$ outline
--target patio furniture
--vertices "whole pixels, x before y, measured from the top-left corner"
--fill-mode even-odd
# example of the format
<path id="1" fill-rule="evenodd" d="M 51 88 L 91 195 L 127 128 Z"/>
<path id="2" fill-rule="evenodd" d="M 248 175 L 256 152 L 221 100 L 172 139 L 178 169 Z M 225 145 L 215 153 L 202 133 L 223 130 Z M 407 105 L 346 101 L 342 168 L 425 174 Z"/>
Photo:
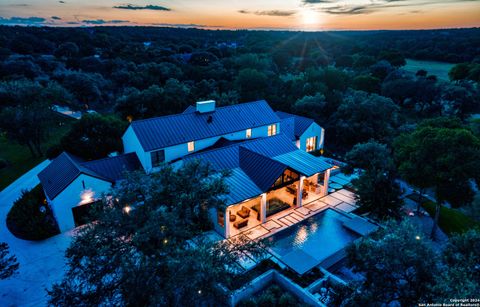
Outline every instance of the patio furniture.
<path id="1" fill-rule="evenodd" d="M 267 217 L 284 210 L 290 208 L 289 204 L 277 198 L 273 198 L 267 202 L 266 215 Z M 254 206 L 253 205 L 252 210 L 256 211 L 259 216 L 260 210 L 260 205 L 258 204 Z M 260 218 L 257 219 L 260 220 Z"/>
<path id="2" fill-rule="evenodd" d="M 293 195 L 296 195 L 297 191 L 297 190 L 296 186 L 292 185 L 286 187 L 286 191 Z"/>
<path id="3" fill-rule="evenodd" d="M 250 213 L 250 209 L 246 208 L 248 207 L 242 206 L 241 210 L 237 211 L 237 215 L 238 215 L 243 218 L 248 218 Z"/>
<path id="4" fill-rule="evenodd" d="M 230 214 L 229 217 L 230 222 L 234 222 L 236 219 L 236 215 L 232 214 Z"/>
<path id="5" fill-rule="evenodd" d="M 239 229 L 247 226 L 248 224 L 248 219 L 242 219 L 237 221 L 233 224 L 235 228 Z"/>

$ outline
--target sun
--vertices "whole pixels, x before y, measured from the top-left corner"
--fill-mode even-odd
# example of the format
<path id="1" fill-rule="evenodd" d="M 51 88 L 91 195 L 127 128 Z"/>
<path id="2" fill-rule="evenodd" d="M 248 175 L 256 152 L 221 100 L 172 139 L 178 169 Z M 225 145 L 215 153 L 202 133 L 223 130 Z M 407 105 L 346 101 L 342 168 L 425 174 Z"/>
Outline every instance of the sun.
<path id="1" fill-rule="evenodd" d="M 319 23 L 319 14 L 316 12 L 310 9 L 303 9 L 301 13 L 301 19 L 303 24 L 306 25 L 314 25 L 318 23 Z"/>

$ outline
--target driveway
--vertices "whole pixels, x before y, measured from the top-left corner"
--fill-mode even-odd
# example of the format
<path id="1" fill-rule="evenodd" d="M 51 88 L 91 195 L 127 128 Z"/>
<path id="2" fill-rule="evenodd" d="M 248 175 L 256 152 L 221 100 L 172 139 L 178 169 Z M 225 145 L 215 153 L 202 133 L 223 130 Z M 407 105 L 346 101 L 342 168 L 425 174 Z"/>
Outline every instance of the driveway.
<path id="1" fill-rule="evenodd" d="M 8 243 L 10 248 L 10 252 L 16 256 L 20 266 L 17 274 L 5 280 L 0 280 L 0 306 L 42 306 L 46 305 L 47 298 L 45 289 L 50 287 L 52 283 L 61 280 L 64 272 L 65 265 L 64 252 L 69 245 L 72 237 L 71 233 L 64 233 L 43 241 L 38 242 L 22 240 L 15 237 L 10 233 L 6 226 L 6 216 L 14 201 L 21 195 L 21 191 L 25 189 L 29 190 L 37 185 L 39 181 L 36 175 L 50 163 L 48 160 L 41 163 L 0 192 L 0 241 Z"/>

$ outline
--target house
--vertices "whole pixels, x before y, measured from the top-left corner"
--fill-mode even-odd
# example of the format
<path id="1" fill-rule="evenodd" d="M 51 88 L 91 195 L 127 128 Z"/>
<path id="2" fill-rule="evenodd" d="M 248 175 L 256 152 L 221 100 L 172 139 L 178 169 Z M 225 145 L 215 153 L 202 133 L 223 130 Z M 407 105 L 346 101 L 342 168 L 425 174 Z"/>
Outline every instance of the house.
<path id="1" fill-rule="evenodd" d="M 122 179 L 125 171 L 132 171 L 140 169 L 140 163 L 136 155 L 133 153 L 92 161 L 85 162 L 79 158 L 64 152 L 52 161 L 48 167 L 38 174 L 42 186 L 45 193 L 46 199 L 52 210 L 56 219 L 61 232 L 67 231 L 83 224 L 82 217 L 86 210 L 85 209 L 110 189 L 115 182 Z"/>
<path id="2" fill-rule="evenodd" d="M 328 191 L 328 179 L 332 165 L 324 159 L 306 152 L 323 148 L 324 130 L 311 119 L 287 113 L 273 111 L 265 100 L 216 108 L 215 101 L 203 101 L 187 108 L 183 113 L 131 122 L 122 138 L 125 155 L 94 161 L 85 162 L 64 152 L 38 175 L 62 231 L 70 229 L 77 225 L 76 212 L 84 205 L 90 203 L 121 179 L 125 171 L 141 169 L 147 173 L 155 172 L 162 163 L 171 163 L 178 166 L 192 159 L 199 159 L 211 164 L 217 171 L 230 170 L 232 175 L 226 180 L 231 192 L 225 196 L 226 209 L 210 212 L 217 231 L 225 238 L 266 221 L 270 216 L 283 210 L 300 207 L 305 203 L 326 195 Z"/>

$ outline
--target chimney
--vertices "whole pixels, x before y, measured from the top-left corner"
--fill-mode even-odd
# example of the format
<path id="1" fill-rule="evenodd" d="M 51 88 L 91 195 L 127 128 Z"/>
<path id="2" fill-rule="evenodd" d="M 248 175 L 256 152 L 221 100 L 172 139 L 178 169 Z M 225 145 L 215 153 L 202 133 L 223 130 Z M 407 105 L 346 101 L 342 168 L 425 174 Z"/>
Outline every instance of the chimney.
<path id="1" fill-rule="evenodd" d="M 205 113 L 214 112 L 215 110 L 215 101 L 213 100 L 210 100 L 206 101 L 202 101 L 196 102 L 196 111 L 199 113 Z"/>

